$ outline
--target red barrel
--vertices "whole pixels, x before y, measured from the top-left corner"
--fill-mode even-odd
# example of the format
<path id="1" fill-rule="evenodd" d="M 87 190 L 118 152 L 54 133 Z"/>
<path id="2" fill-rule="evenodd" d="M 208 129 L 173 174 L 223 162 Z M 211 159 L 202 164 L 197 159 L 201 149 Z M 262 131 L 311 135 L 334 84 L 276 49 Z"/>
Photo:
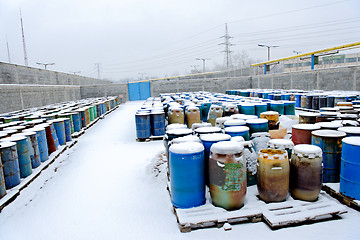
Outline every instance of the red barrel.
<path id="1" fill-rule="evenodd" d="M 311 132 L 315 130 L 319 130 L 320 128 L 320 126 L 315 124 L 298 124 L 292 126 L 292 140 L 294 144 L 294 145 L 303 144 L 311 144 Z"/>

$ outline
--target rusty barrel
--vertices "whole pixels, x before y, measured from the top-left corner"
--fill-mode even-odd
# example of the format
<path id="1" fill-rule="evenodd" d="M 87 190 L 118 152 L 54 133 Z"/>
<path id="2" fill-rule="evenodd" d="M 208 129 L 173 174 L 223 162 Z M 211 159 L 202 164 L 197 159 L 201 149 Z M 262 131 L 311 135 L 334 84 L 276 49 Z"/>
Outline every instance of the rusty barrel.
<path id="1" fill-rule="evenodd" d="M 294 145 L 303 144 L 311 144 L 311 132 L 320 129 L 320 126 L 319 126 L 315 124 L 297 124 L 292 126 L 292 140 L 294 144 Z"/>
<path id="2" fill-rule="evenodd" d="M 47 141 L 45 128 L 40 126 L 36 126 L 30 130 L 36 132 L 36 136 L 37 136 L 39 150 L 41 162 L 44 162 L 48 159 L 49 153 Z"/>
<path id="3" fill-rule="evenodd" d="M 243 146 L 237 142 L 231 141 L 222 141 L 213 144 L 210 149 L 209 166 L 209 189 L 213 205 L 229 210 L 235 210 L 240 208 L 243 206 L 247 188 L 246 167 L 246 161 L 243 156 Z"/>
<path id="4" fill-rule="evenodd" d="M 170 177 L 171 199 L 174 206 L 180 208 L 190 208 L 199 206 L 205 204 L 205 179 L 204 174 L 205 170 L 204 157 L 204 148 L 202 144 L 197 142 L 183 142 L 185 143 L 174 144 L 169 147 L 170 159 Z"/>
<path id="5" fill-rule="evenodd" d="M 316 122 L 316 118 L 321 115 L 318 113 L 304 112 L 299 114 L 299 123 L 302 124 L 315 124 Z"/>
<path id="6" fill-rule="evenodd" d="M 10 189 L 16 186 L 20 183 L 20 174 L 18 158 L 16 144 L 15 142 L 0 142 L 0 152 L 3 166 L 3 170 L 5 181 L 5 183 L 6 189 Z"/>
<path id="7" fill-rule="evenodd" d="M 291 159 L 290 166 L 290 184 L 291 194 L 294 199 L 306 201 L 316 201 L 319 195 L 322 185 L 322 175 L 323 171 L 322 164 L 322 150 L 317 146 L 306 144 L 299 144 L 294 147 L 293 152 Z"/>
<path id="8" fill-rule="evenodd" d="M 57 150 L 57 147 L 56 147 L 54 138 L 52 133 L 51 124 L 49 123 L 45 123 L 38 126 L 46 128 L 45 129 L 46 137 L 48 152 L 49 155 Z"/>
<path id="9" fill-rule="evenodd" d="M 4 175 L 2 162 L 1 157 L 1 153 L 0 156 L 0 199 L 4 196 L 6 195 L 6 189 Z"/>
<path id="10" fill-rule="evenodd" d="M 57 135 L 56 130 L 54 126 L 53 122 L 49 121 L 51 122 L 47 122 L 50 124 L 51 133 L 53 137 L 56 148 L 56 150 L 59 146 L 60 145 L 59 142 Z"/>
<path id="11" fill-rule="evenodd" d="M 85 118 L 85 126 L 86 126 L 91 122 L 90 115 L 90 107 L 86 107 L 84 108 Z"/>
<path id="12" fill-rule="evenodd" d="M 317 146 L 321 148 L 323 153 L 323 163 L 324 167 L 323 174 L 323 182 L 327 183 L 330 182 L 332 183 L 339 182 L 340 178 L 340 167 L 341 157 L 342 139 L 347 135 L 343 132 L 332 130 L 318 130 L 312 132 L 312 139 L 311 144 Z"/>
<path id="13" fill-rule="evenodd" d="M 268 126 L 269 130 L 275 130 L 279 129 L 279 122 L 280 124 L 279 117 L 279 113 L 274 111 L 267 111 L 260 114 L 260 118 L 269 120 L 268 121 Z"/>
<path id="14" fill-rule="evenodd" d="M 260 198 L 266 202 L 278 202 L 285 201 L 287 197 L 289 188 L 290 167 L 287 153 L 285 150 L 273 149 L 261 149 L 258 156 L 257 177 L 257 186 Z"/>
<path id="15" fill-rule="evenodd" d="M 37 135 L 35 131 L 27 130 L 22 133 L 22 134 L 26 136 L 27 136 L 28 139 L 27 139 L 30 144 L 29 153 L 30 153 L 31 165 L 33 169 L 37 168 L 41 163 L 39 148 L 37 137 Z"/>

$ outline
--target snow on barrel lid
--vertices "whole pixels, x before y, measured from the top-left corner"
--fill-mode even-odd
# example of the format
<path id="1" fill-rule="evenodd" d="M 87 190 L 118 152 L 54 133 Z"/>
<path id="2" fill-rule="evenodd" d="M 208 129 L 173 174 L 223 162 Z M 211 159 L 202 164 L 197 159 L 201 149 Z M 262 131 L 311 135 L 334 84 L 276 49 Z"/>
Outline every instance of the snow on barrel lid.
<path id="1" fill-rule="evenodd" d="M 196 153 L 200 152 L 204 150 L 204 146 L 200 143 L 196 142 L 182 142 L 182 143 L 170 145 L 169 151 L 173 153 L 184 154 L 189 154 Z"/>
<path id="2" fill-rule="evenodd" d="M 341 127 L 337 129 L 339 130 L 337 131 L 340 131 L 351 134 L 360 134 L 360 127 Z"/>
<path id="3" fill-rule="evenodd" d="M 229 119 L 231 120 L 226 120 L 224 123 L 224 125 L 229 126 L 241 126 L 246 125 L 246 122 L 244 120 L 240 119 Z"/>
<path id="4" fill-rule="evenodd" d="M 240 119 L 234 119 L 229 116 L 224 116 L 226 117 L 222 117 L 216 118 L 216 122 L 224 123 L 225 121 L 232 120 L 242 120 Z M 235 113 L 234 115 L 236 115 Z"/>
<path id="5" fill-rule="evenodd" d="M 244 114 L 234 114 L 232 115 L 228 118 L 235 119 L 244 119 L 242 118 L 246 115 Z"/>
<path id="6" fill-rule="evenodd" d="M 179 137 L 172 140 L 171 143 L 176 143 L 176 144 L 184 142 L 197 142 L 201 143 L 200 139 L 198 139 L 200 138 L 194 135 L 186 135 L 188 136 Z"/>
<path id="7" fill-rule="evenodd" d="M 221 128 L 217 127 L 201 127 L 196 129 L 195 128 L 195 132 L 200 134 L 203 133 L 210 133 L 221 132 Z"/>
<path id="8" fill-rule="evenodd" d="M 244 147 L 240 144 L 238 142 L 230 141 L 223 141 L 215 143 L 211 146 L 210 150 L 212 153 L 223 154 L 234 154 L 241 153 Z"/>
<path id="9" fill-rule="evenodd" d="M 36 132 L 29 130 L 25 130 L 27 131 L 24 131 L 20 134 L 27 136 L 31 136 L 36 134 Z"/>
<path id="10" fill-rule="evenodd" d="M 185 129 L 179 128 L 178 129 L 174 129 L 166 131 L 166 134 L 176 135 L 180 135 L 193 133 L 192 129 L 184 128 Z"/>
<path id="11" fill-rule="evenodd" d="M 345 137 L 347 133 L 339 131 L 335 130 L 317 130 L 312 132 L 312 135 L 320 137 Z"/>
<path id="12" fill-rule="evenodd" d="M 166 128 L 167 131 L 175 129 L 185 129 L 188 127 L 184 124 L 175 123 L 168 125 Z"/>
<path id="13" fill-rule="evenodd" d="M 334 112 L 324 111 L 325 112 L 320 112 L 320 115 L 323 116 L 336 116 L 340 114 L 338 112 Z"/>
<path id="14" fill-rule="evenodd" d="M 272 139 L 268 142 L 268 146 L 271 148 L 275 148 L 280 146 L 284 148 L 293 148 L 294 144 L 291 140 L 287 139 Z"/>
<path id="15" fill-rule="evenodd" d="M 232 127 L 227 127 L 224 129 L 226 133 L 227 132 L 242 132 L 249 131 L 249 127 L 243 126 L 234 126 Z"/>
<path id="16" fill-rule="evenodd" d="M 337 122 L 319 122 L 315 124 L 318 125 L 322 128 L 328 128 L 335 129 L 343 127 L 343 125 L 341 123 Z"/>
<path id="17" fill-rule="evenodd" d="M 6 148 L 15 146 L 17 144 L 15 142 L 7 141 L 4 141 L 0 142 L 0 148 Z"/>
<path id="18" fill-rule="evenodd" d="M 233 137 L 232 137 L 230 141 L 239 142 L 245 142 L 245 139 L 241 136 L 235 136 Z"/>
<path id="19" fill-rule="evenodd" d="M 27 137 L 23 135 L 19 134 L 15 134 L 11 136 L 3 139 L 1 140 L 8 142 L 8 141 L 12 142 L 11 141 L 15 142 L 27 139 Z"/>
<path id="20" fill-rule="evenodd" d="M 207 123 L 203 122 L 204 123 L 193 123 L 192 128 L 192 130 L 194 130 L 201 127 L 211 127 L 212 126 L 211 123 Z"/>
<path id="21" fill-rule="evenodd" d="M 299 113 L 299 116 L 310 117 L 316 117 L 321 115 L 318 113 L 306 112 L 302 112 L 304 113 Z"/>
<path id="22" fill-rule="evenodd" d="M 245 122 L 248 124 L 257 124 L 268 123 L 268 120 L 266 119 L 261 118 L 259 119 L 250 119 Z"/>
<path id="23" fill-rule="evenodd" d="M 293 147 L 293 154 L 295 154 L 300 157 L 307 157 L 311 158 L 320 157 L 322 156 L 322 149 L 319 147 L 314 145 L 306 144 L 299 144 Z"/>
<path id="24" fill-rule="evenodd" d="M 293 128 L 303 130 L 319 130 L 320 128 L 320 126 L 315 124 L 296 124 L 291 127 Z"/>
<path id="25" fill-rule="evenodd" d="M 259 118 L 255 115 L 245 115 L 241 118 L 244 120 L 258 119 Z"/>
<path id="26" fill-rule="evenodd" d="M 360 146 L 360 137 L 346 137 L 342 139 L 342 142 L 350 145 Z"/>
<path id="27" fill-rule="evenodd" d="M 279 113 L 275 111 L 265 111 L 267 112 L 263 112 L 259 115 L 279 115 Z"/>
<path id="28" fill-rule="evenodd" d="M 200 139 L 203 141 L 211 141 L 209 142 L 217 141 L 221 141 L 230 140 L 231 138 L 231 136 L 227 134 L 219 133 L 214 133 L 210 134 L 205 134 L 200 136 Z"/>

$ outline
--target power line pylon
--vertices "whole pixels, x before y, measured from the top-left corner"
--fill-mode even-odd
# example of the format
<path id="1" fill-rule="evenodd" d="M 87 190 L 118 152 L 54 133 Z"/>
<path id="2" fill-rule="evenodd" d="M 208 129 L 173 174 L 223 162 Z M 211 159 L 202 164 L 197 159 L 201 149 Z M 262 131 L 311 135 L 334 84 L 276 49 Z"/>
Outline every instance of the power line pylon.
<path id="1" fill-rule="evenodd" d="M 224 45 L 225 47 L 225 49 L 221 52 L 224 52 L 224 66 L 225 64 L 227 71 L 232 66 L 232 62 L 231 53 L 234 52 L 230 50 L 230 47 L 235 45 L 230 43 L 230 39 L 232 38 L 234 38 L 229 35 L 228 30 L 227 23 L 225 23 L 225 35 L 220 38 L 224 38 L 224 42 L 220 43 L 220 45 Z"/>

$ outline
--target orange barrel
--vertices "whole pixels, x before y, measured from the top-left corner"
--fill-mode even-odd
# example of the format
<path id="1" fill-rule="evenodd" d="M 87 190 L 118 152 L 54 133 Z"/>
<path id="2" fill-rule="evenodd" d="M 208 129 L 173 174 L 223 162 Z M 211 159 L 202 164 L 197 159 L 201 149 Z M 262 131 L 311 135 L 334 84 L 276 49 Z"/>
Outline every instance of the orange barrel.
<path id="1" fill-rule="evenodd" d="M 182 108 L 178 107 L 171 107 L 169 110 L 168 114 L 169 124 L 177 123 L 182 124 L 184 124 L 184 113 Z"/>
<path id="2" fill-rule="evenodd" d="M 266 202 L 278 202 L 285 201 L 287 197 L 289 189 L 289 185 L 290 169 L 288 157 L 286 150 L 272 149 L 261 149 L 258 156 L 257 177 L 257 186 L 260 198 Z"/>
<path id="3" fill-rule="evenodd" d="M 305 144 L 299 144 L 294 147 L 293 152 L 290 163 L 290 184 L 291 194 L 293 198 L 306 201 L 314 201 L 318 198 L 322 185 L 322 175 L 323 171 L 322 162 L 322 150 L 318 147 L 313 145 Z"/>
<path id="4" fill-rule="evenodd" d="M 319 113 L 303 112 L 304 113 L 299 113 L 299 124 L 312 124 L 316 123 L 316 118 L 321 115 Z"/>
<path id="5" fill-rule="evenodd" d="M 263 112 L 260 114 L 260 118 L 267 119 L 268 121 L 268 126 L 269 130 L 275 130 L 279 129 L 279 123 L 280 125 L 279 117 L 279 113 L 275 111 L 265 111 L 267 112 Z"/>
<path id="6" fill-rule="evenodd" d="M 86 127 L 90 122 L 90 107 L 85 107 L 85 117 Z"/>
<path id="7" fill-rule="evenodd" d="M 352 102 L 339 102 L 338 101 L 337 106 L 342 107 L 340 106 L 351 107 L 352 109 L 353 105 Z"/>
<path id="8" fill-rule="evenodd" d="M 198 128 L 205 127 L 211 127 L 213 126 L 209 123 L 204 123 L 206 122 L 202 123 L 193 123 L 193 124 L 191 128 L 193 131 Z"/>
<path id="9" fill-rule="evenodd" d="M 290 159 L 292 154 L 292 151 L 294 147 L 294 143 L 291 140 L 287 139 L 271 139 L 268 143 L 268 148 L 275 149 L 277 149 L 286 150 L 288 154 L 288 158 Z"/>
<path id="10" fill-rule="evenodd" d="M 320 129 L 320 126 L 319 126 L 315 124 L 297 124 L 292 126 L 292 140 L 294 144 L 294 145 L 303 144 L 311 144 L 311 132 Z"/>
<path id="11" fill-rule="evenodd" d="M 195 106 L 190 106 L 188 107 L 187 107 L 185 112 L 187 124 L 187 125 L 190 129 L 194 123 L 201 123 L 201 117 L 199 108 Z"/>
<path id="12" fill-rule="evenodd" d="M 246 162 L 242 154 L 243 146 L 236 142 L 228 141 L 216 142 L 211 146 L 209 162 L 209 186 L 212 203 L 216 206 L 221 207 L 227 210 L 233 210 L 241 208 L 243 206 L 246 193 Z"/>
<path id="13" fill-rule="evenodd" d="M 217 105 L 213 104 L 214 105 L 211 105 L 208 115 L 207 122 L 212 124 L 212 126 L 215 126 L 216 119 L 223 116 L 223 110 L 222 106 Z"/>
<path id="14" fill-rule="evenodd" d="M 215 127 L 218 127 L 223 129 L 224 127 L 224 123 L 227 121 L 233 119 L 231 120 L 235 120 L 228 116 L 224 117 L 220 117 L 215 120 Z"/>

